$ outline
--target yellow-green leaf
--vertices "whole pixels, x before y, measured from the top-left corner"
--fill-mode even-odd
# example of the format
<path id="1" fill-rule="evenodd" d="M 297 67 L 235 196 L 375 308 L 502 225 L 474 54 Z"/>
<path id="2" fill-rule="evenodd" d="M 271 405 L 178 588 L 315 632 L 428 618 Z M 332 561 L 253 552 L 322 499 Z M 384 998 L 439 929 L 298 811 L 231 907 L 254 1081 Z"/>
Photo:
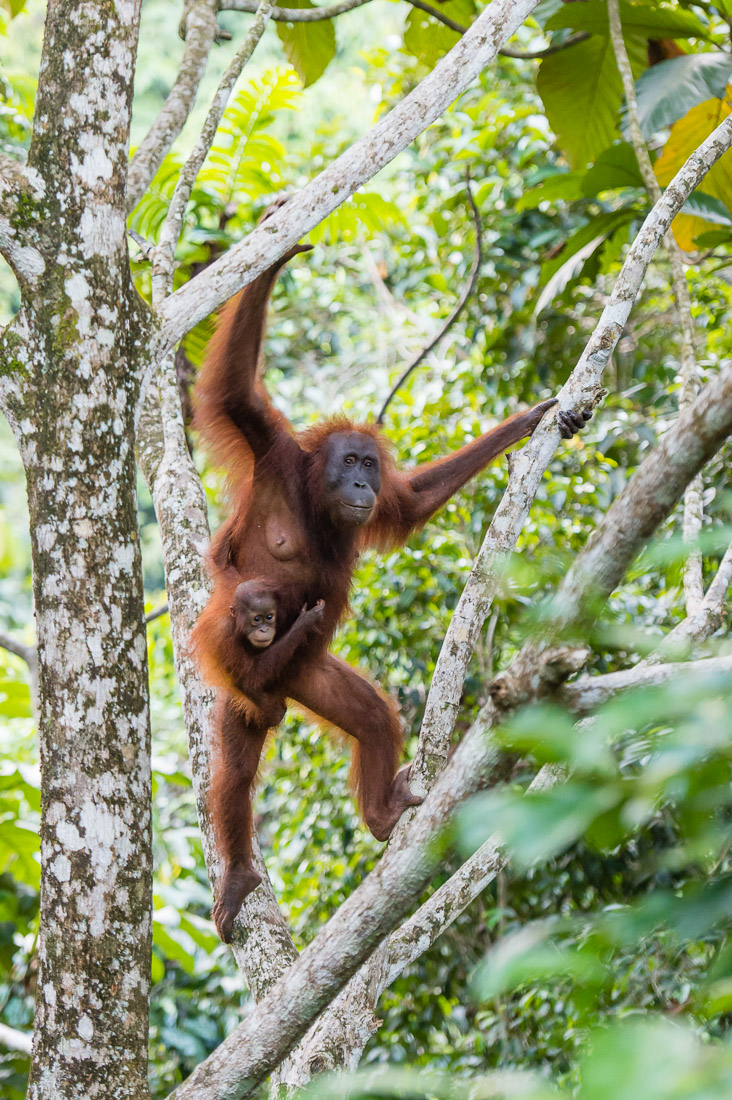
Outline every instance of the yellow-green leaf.
<path id="1" fill-rule="evenodd" d="M 660 185 L 664 188 L 680 169 L 688 158 L 732 110 L 732 91 L 729 85 L 725 99 L 712 98 L 694 107 L 672 127 L 668 140 L 655 165 L 655 173 Z M 721 201 L 726 208 L 732 212 L 732 153 L 726 152 L 704 178 L 700 185 L 704 193 Z M 703 218 L 682 213 L 673 220 L 672 229 L 676 240 L 680 247 L 687 251 L 693 251 L 697 237 L 713 228 L 713 224 Z"/>

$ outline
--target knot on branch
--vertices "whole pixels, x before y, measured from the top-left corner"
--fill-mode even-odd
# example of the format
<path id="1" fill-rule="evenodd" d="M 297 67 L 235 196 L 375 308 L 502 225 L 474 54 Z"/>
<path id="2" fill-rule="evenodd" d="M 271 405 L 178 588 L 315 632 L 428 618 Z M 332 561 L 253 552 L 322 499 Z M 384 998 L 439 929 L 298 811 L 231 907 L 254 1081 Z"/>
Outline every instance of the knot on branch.
<path id="1" fill-rule="evenodd" d="M 545 648 L 529 645 L 519 655 L 509 668 L 495 677 L 489 688 L 489 695 L 494 705 L 499 711 L 506 712 L 532 700 L 552 694 L 561 683 L 584 666 L 589 654 L 588 648 L 583 646 L 560 645 Z"/>

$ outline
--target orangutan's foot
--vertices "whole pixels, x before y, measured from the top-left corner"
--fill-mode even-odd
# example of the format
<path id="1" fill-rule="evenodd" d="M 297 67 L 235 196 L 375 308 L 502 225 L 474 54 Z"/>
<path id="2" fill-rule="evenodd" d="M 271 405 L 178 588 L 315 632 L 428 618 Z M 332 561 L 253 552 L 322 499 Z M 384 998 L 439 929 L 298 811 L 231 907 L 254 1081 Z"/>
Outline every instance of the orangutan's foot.
<path id="1" fill-rule="evenodd" d="M 231 943 L 233 923 L 245 899 L 262 881 L 261 877 L 251 864 L 229 864 L 226 869 L 218 891 L 218 895 L 212 911 L 212 917 L 223 943 Z"/>
<path id="2" fill-rule="evenodd" d="M 407 765 L 398 772 L 393 782 L 388 805 L 386 809 L 370 813 L 365 812 L 365 819 L 367 826 L 377 840 L 384 841 L 388 840 L 397 822 L 407 808 L 422 804 L 423 798 L 412 793 L 409 787 L 408 782 L 411 765 Z"/>

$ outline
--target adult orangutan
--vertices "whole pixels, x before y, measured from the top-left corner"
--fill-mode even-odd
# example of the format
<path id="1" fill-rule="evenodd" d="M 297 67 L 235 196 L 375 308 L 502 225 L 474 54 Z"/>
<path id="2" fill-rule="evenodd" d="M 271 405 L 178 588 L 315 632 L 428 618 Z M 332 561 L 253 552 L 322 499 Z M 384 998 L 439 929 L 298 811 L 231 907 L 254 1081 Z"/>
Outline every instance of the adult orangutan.
<path id="1" fill-rule="evenodd" d="M 397 770 L 403 736 L 395 707 L 371 681 L 327 651 L 334 631 L 346 612 L 353 570 L 361 548 L 399 546 L 455 493 L 506 448 L 531 434 L 554 399 L 515 415 L 451 455 L 404 472 L 396 469 L 381 431 L 372 424 L 356 424 L 342 416 L 327 418 L 299 434 L 271 403 L 257 374 L 268 302 L 278 272 L 290 258 L 309 247 L 297 245 L 226 305 L 196 388 L 197 409 L 195 423 L 215 458 L 227 468 L 233 505 L 231 515 L 213 539 L 210 557 L 215 589 L 194 630 L 193 640 L 206 678 L 219 689 L 217 724 L 219 742 L 209 803 L 215 834 L 226 865 L 212 914 L 223 941 L 230 941 L 233 922 L 245 897 L 261 880 L 251 862 L 251 793 L 267 731 L 280 724 L 289 699 L 353 738 L 352 781 L 365 823 L 377 839 L 386 840 L 405 809 L 421 801 L 408 790 L 408 768 Z M 256 578 L 267 583 L 276 607 L 276 639 L 296 628 L 297 644 L 285 644 L 292 651 L 265 682 L 236 670 L 232 652 L 232 609 L 239 585 Z M 583 425 L 587 415 L 560 411 L 560 429 L 567 438 Z M 319 623 L 304 631 L 295 626 L 304 609 L 319 607 Z"/>

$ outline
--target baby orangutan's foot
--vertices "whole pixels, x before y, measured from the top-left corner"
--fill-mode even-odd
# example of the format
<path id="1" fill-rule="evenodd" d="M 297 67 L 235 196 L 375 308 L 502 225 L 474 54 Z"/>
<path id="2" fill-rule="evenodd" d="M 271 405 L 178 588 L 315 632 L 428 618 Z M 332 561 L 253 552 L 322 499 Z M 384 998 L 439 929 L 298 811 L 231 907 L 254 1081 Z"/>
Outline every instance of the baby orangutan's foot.
<path id="1" fill-rule="evenodd" d="M 218 891 L 218 896 L 212 911 L 212 917 L 223 943 L 231 943 L 233 923 L 245 899 L 262 881 L 261 877 L 251 864 L 229 864 L 226 869 Z"/>
<path id="2" fill-rule="evenodd" d="M 412 793 L 408 785 L 408 781 L 411 765 L 407 765 L 398 772 L 393 782 L 390 794 L 388 808 L 379 812 L 365 814 L 366 823 L 369 829 L 377 840 L 384 841 L 388 840 L 397 822 L 407 808 L 420 805 L 424 801 L 422 797 Z"/>

